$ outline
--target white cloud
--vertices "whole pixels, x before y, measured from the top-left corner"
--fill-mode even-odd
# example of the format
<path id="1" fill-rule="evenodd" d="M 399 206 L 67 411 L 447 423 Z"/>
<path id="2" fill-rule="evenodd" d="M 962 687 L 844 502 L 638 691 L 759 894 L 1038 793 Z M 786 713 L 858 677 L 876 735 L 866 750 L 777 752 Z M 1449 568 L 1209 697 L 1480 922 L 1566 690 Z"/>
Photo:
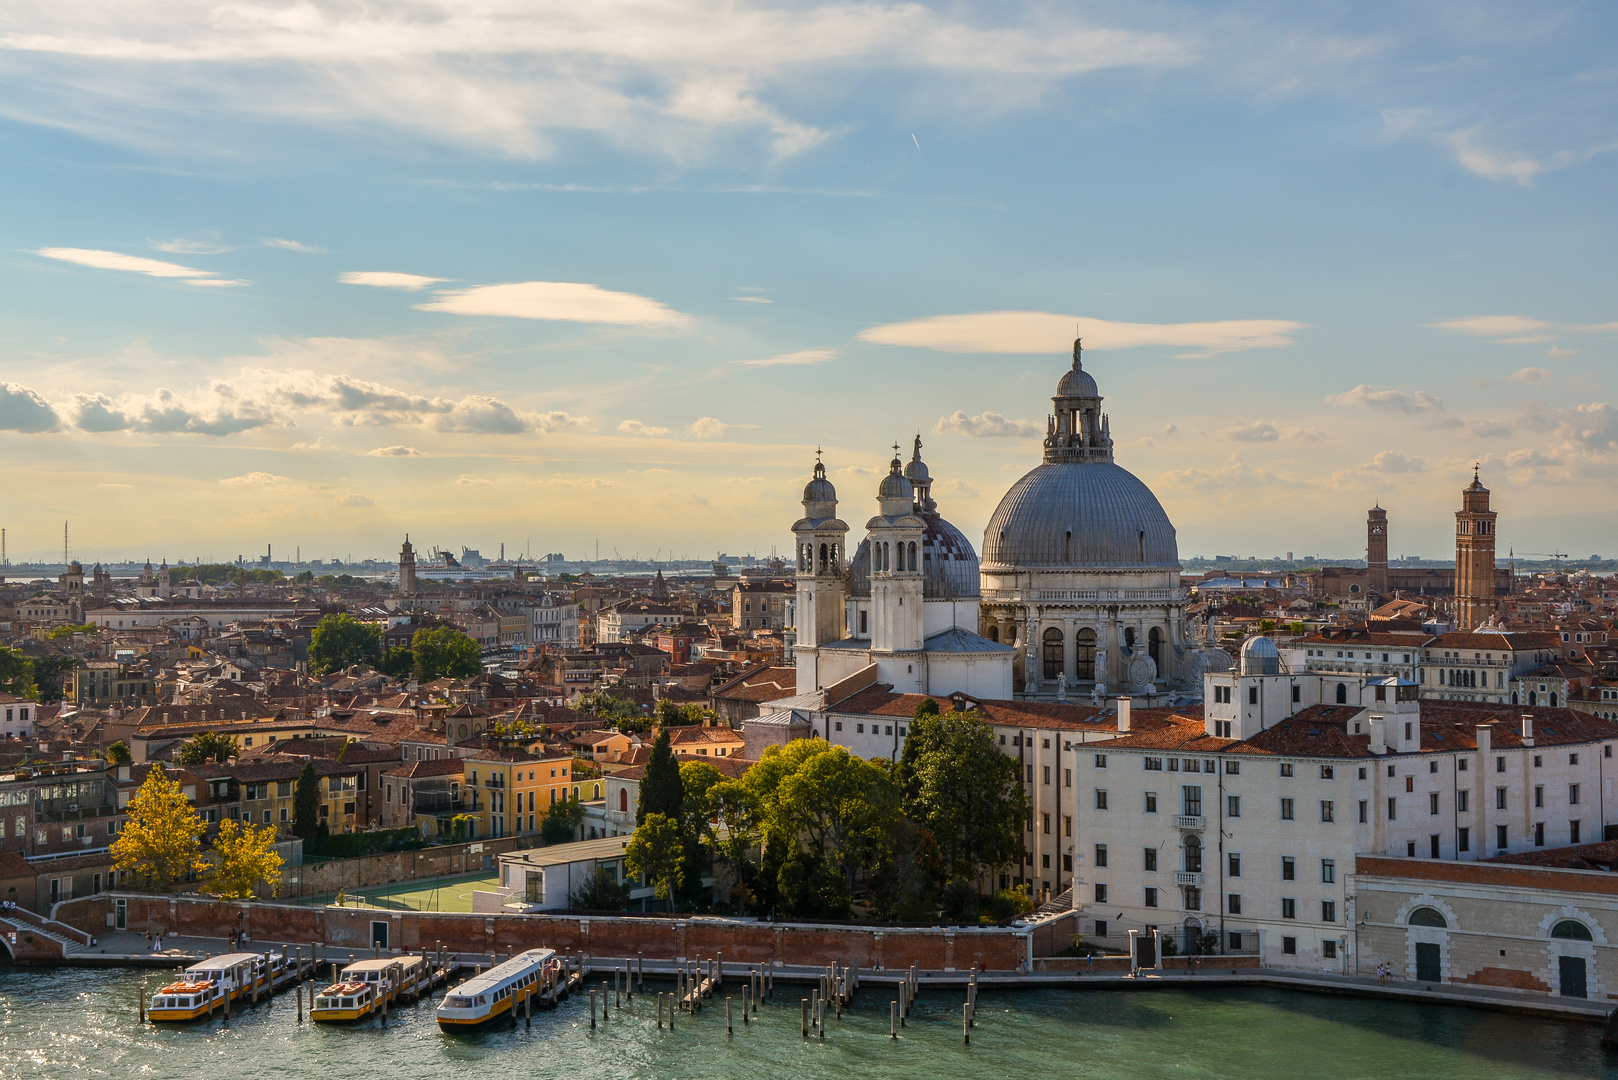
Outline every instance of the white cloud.
<path id="1" fill-rule="evenodd" d="M 1499 316 L 1482 316 L 1448 320 L 1427 325 L 1433 328 L 1474 336 L 1501 338 L 1537 332 L 1550 328 L 1551 324 L 1540 320 L 1522 316 L 1503 315 Z"/>
<path id="2" fill-rule="evenodd" d="M 1395 411 L 1411 415 L 1419 413 L 1435 414 L 1442 413 L 1445 407 L 1442 400 L 1420 390 L 1409 393 L 1398 390 L 1373 387 L 1365 384 L 1361 384 L 1350 390 L 1339 394 L 1329 395 L 1324 399 L 1326 404 L 1339 407 L 1360 406 L 1374 410 Z"/>
<path id="3" fill-rule="evenodd" d="M 1539 367 L 1525 367 L 1506 377 L 1508 381 L 1522 383 L 1534 386 L 1544 386 L 1553 380 L 1553 373 L 1546 369 Z"/>
<path id="4" fill-rule="evenodd" d="M 261 240 L 262 245 L 269 247 L 305 253 L 324 253 L 325 249 L 293 240 L 279 237 L 268 237 Z"/>
<path id="5" fill-rule="evenodd" d="M 37 433 L 55 430 L 61 425 L 61 419 L 56 410 L 34 391 L 18 384 L 0 382 L 0 430 L 28 433 Z"/>
<path id="6" fill-rule="evenodd" d="M 1425 470 L 1426 466 L 1424 459 L 1417 457 L 1408 457 L 1399 451 L 1389 450 L 1379 452 L 1366 467 L 1373 471 L 1392 474 L 1417 473 Z"/>
<path id="7" fill-rule="evenodd" d="M 1509 438 L 1513 432 L 1509 426 L 1501 422 L 1489 420 L 1473 420 L 1468 425 L 1468 430 L 1478 437 L 1489 438 Z"/>
<path id="8" fill-rule="evenodd" d="M 159 278 L 183 280 L 187 284 L 227 287 L 247 284 L 243 281 L 219 279 L 214 271 L 198 269 L 179 264 L 116 252 L 94 249 L 52 247 L 39 249 L 34 253 L 51 259 L 93 268 L 137 273 Z"/>
<path id="9" fill-rule="evenodd" d="M 618 430 L 627 434 L 648 437 L 659 437 L 669 434 L 669 429 L 665 427 L 655 427 L 647 425 L 637 420 L 627 419 L 618 424 Z"/>
<path id="10" fill-rule="evenodd" d="M 1572 358 L 1578 354 L 1578 350 L 1572 349 L 1565 349 L 1553 344 L 1551 347 L 1546 350 L 1546 356 L 1554 360 L 1563 360 Z"/>
<path id="11" fill-rule="evenodd" d="M 1259 442 L 1266 441 L 1278 441 L 1280 437 L 1280 431 L 1272 424 L 1261 421 L 1254 421 L 1248 424 L 1233 426 L 1225 432 L 1227 438 L 1237 441 Z"/>
<path id="12" fill-rule="evenodd" d="M 720 438 L 731 425 L 712 417 L 705 416 L 695 421 L 689 429 L 691 435 L 696 438 L 703 439 Z"/>
<path id="13" fill-rule="evenodd" d="M 153 248 L 170 254 L 193 255 L 208 255 L 225 253 L 235 249 L 231 246 L 223 244 L 216 237 L 211 240 L 197 240 L 179 239 L 164 241 L 148 241 Z"/>
<path id="14" fill-rule="evenodd" d="M 779 354 L 765 358 L 745 360 L 734 362 L 739 366 L 757 367 L 815 365 L 829 362 L 838 358 L 840 354 L 838 350 L 828 349 L 818 349 Z"/>
<path id="15" fill-rule="evenodd" d="M 464 486 L 488 486 L 491 482 L 486 478 L 479 476 L 464 474 L 457 478 L 456 484 Z"/>
<path id="16" fill-rule="evenodd" d="M 219 483 L 230 486 L 285 486 L 294 483 L 290 478 L 263 471 L 255 471 L 244 475 L 220 479 Z"/>
<path id="17" fill-rule="evenodd" d="M 625 325 L 680 326 L 689 321 L 689 317 L 657 301 L 634 294 L 606 290 L 592 284 L 561 282 L 528 281 L 513 283 L 478 286 L 465 289 L 439 292 L 434 300 L 416 305 L 421 310 L 476 316 L 488 316 Z"/>
<path id="18" fill-rule="evenodd" d="M 977 415 L 969 415 L 963 410 L 957 410 L 953 414 L 940 418 L 934 428 L 936 434 L 959 434 L 974 437 L 1030 437 L 1043 434 L 1044 428 L 1037 423 L 1018 419 L 1011 419 L 990 410 Z"/>
<path id="19" fill-rule="evenodd" d="M 154 140 L 195 145 L 199 116 L 212 120 L 206 144 L 226 152 L 247 145 L 250 125 L 286 123 L 392 138 L 401 130 L 438 142 L 519 157 L 547 156 L 560 140 L 592 135 L 618 147 L 679 160 L 708 156 L 728 141 L 748 140 L 778 159 L 814 148 L 837 129 L 791 115 L 797 101 L 807 109 L 860 74 L 911 77 L 935 99 L 967 101 L 978 115 L 1030 107 L 1072 78 L 1109 69 L 1161 70 L 1194 62 L 1198 46 L 1173 33 L 1098 25 L 1101 15 L 1054 9 L 983 17 L 914 3 L 840 2 L 807 7 L 712 0 L 610 0 L 586 5 L 560 0 L 381 0 L 361 5 L 243 0 L 221 9 L 213 0 L 89 0 L 67 11 L 50 4 L 0 11 L 0 41 L 15 82 L 29 91 L 10 108 L 37 122 L 147 149 Z"/>
<path id="20" fill-rule="evenodd" d="M 1083 337 L 1085 350 L 1104 350 L 1151 346 L 1164 346 L 1193 350 L 1179 355 L 1191 358 L 1204 358 L 1229 351 L 1290 346 L 1295 341 L 1291 335 L 1305 324 L 1280 320 L 1238 320 L 1169 324 L 1128 323 L 1034 311 L 997 311 L 929 317 L 867 329 L 858 336 L 868 343 L 909 346 L 958 353 L 1048 353 L 1068 350 L 1075 336 Z"/>
<path id="21" fill-rule="evenodd" d="M 1187 468 L 1166 473 L 1163 478 L 1167 484 L 1194 491 L 1225 489 L 1248 491 L 1271 487 L 1288 488 L 1301 486 L 1299 482 L 1262 469 L 1254 469 L 1236 456 L 1228 464 L 1218 469 Z"/>
<path id="22" fill-rule="evenodd" d="M 442 282 L 448 279 L 397 272 L 379 271 L 342 272 L 338 279 L 341 283 L 413 291 L 419 291 L 427 286 Z"/>
<path id="23" fill-rule="evenodd" d="M 734 302 L 750 303 L 757 304 L 772 304 L 773 300 L 769 298 L 758 296 L 733 296 L 728 299 Z"/>
<path id="24" fill-rule="evenodd" d="M 365 452 L 367 456 L 390 457 L 418 457 L 425 456 L 422 452 L 414 447 L 402 445 L 393 445 L 374 449 Z"/>
<path id="25" fill-rule="evenodd" d="M 355 493 L 343 496 L 336 501 L 339 506 L 351 508 L 363 508 L 376 506 L 374 500 L 362 494 Z"/>

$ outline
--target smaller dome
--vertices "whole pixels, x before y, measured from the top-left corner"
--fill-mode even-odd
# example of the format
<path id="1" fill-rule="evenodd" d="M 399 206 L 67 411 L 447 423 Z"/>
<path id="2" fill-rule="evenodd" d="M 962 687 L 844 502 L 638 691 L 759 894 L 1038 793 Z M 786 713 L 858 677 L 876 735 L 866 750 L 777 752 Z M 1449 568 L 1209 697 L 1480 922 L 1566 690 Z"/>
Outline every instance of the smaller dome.
<path id="1" fill-rule="evenodd" d="M 895 456 L 890 465 L 890 473 L 881 483 L 878 494 L 881 499 L 913 499 L 914 489 L 910 480 L 905 477 L 899 456 Z"/>
<path id="2" fill-rule="evenodd" d="M 1280 652 L 1272 639 L 1261 635 L 1247 639 L 1242 648 L 1242 658 L 1241 673 L 1245 675 L 1280 675 Z"/>
<path id="3" fill-rule="evenodd" d="M 834 485 L 827 478 L 823 463 L 817 460 L 812 480 L 804 487 L 803 502 L 835 502 L 837 497 Z"/>
<path id="4" fill-rule="evenodd" d="M 1093 377 L 1078 364 L 1065 374 L 1059 383 L 1056 397 L 1100 397 L 1099 390 Z"/>

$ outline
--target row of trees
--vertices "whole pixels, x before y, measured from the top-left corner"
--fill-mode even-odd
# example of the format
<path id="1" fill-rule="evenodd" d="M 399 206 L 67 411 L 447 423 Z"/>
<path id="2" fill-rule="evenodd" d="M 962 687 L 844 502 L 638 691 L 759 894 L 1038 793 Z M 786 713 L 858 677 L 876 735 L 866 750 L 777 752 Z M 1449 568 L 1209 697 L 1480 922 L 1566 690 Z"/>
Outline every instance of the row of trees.
<path id="1" fill-rule="evenodd" d="M 284 860 L 275 849 L 276 828 L 227 819 L 221 822 L 210 850 L 212 859 L 204 857 L 201 841 L 208 828 L 174 779 L 169 778 L 161 765 L 154 765 L 129 803 L 127 823 L 111 846 L 115 869 L 133 873 L 145 888 L 163 889 L 194 874 L 206 876 L 204 891 L 225 898 L 250 898 L 261 885 L 273 892 L 278 892 Z"/>
<path id="2" fill-rule="evenodd" d="M 933 918 L 940 912 L 966 921 L 979 917 L 979 882 L 1022 860 L 1030 807 L 1014 761 L 998 750 L 990 728 L 975 712 L 942 714 L 930 698 L 918 708 L 901 758 L 896 763 L 863 760 L 821 739 L 800 740 L 766 750 L 760 762 L 738 779 L 729 779 L 705 761 L 676 762 L 662 730 L 643 777 L 636 832 L 625 851 L 630 872 L 643 876 L 672 908 L 678 895 L 699 904 L 702 874 L 711 868 L 719 903 L 734 910 L 773 913 L 785 917 L 848 917 L 859 893 L 865 906 L 881 916 L 903 920 Z M 1002 919 L 1027 903 L 1023 897 L 1001 894 L 991 900 L 991 916 Z"/>
<path id="3" fill-rule="evenodd" d="M 358 664 L 365 664 L 394 677 L 412 676 L 422 682 L 444 677 L 461 679 L 473 677 L 481 672 L 481 650 L 471 638 L 455 627 L 443 626 L 418 630 L 412 637 L 410 646 L 384 647 L 382 627 L 356 620 L 346 612 L 323 617 L 312 633 L 308 656 L 311 672 L 318 675 L 340 670 Z"/>

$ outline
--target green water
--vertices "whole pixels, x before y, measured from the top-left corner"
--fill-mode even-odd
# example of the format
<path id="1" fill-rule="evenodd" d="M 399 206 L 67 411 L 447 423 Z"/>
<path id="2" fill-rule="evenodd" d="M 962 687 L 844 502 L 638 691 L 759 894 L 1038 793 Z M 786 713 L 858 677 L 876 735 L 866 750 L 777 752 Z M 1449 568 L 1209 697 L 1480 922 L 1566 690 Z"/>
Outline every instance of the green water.
<path id="1" fill-rule="evenodd" d="M 592 1032 L 583 994 L 523 1026 L 452 1039 L 436 1030 L 431 1005 L 405 1006 L 384 1029 L 299 1027 L 291 997 L 238 1013 L 231 1021 L 176 1028 L 139 1027 L 135 1014 L 138 987 L 158 985 L 167 978 L 148 971 L 0 969 L 0 1080 L 16 1077 L 301 1078 L 524 1076 L 583 1080 L 792 1077 L 796 1080 L 1005 1080 L 1009 1077 L 1156 1078 L 1275 1080 L 1350 1078 L 1445 1080 L 1618 1076 L 1618 1057 L 1602 1054 L 1598 1028 L 1465 1009 L 1254 990 L 1105 992 L 1045 991 L 981 995 L 971 1047 L 962 1047 L 959 996 L 925 991 L 898 1043 L 887 1040 L 887 994 L 867 984 L 855 1009 L 828 1023 L 827 1039 L 804 1041 L 799 1034 L 799 990 L 782 984 L 752 1023 L 727 1036 L 722 1000 L 670 1031 L 655 1027 L 655 996 L 641 996 Z"/>

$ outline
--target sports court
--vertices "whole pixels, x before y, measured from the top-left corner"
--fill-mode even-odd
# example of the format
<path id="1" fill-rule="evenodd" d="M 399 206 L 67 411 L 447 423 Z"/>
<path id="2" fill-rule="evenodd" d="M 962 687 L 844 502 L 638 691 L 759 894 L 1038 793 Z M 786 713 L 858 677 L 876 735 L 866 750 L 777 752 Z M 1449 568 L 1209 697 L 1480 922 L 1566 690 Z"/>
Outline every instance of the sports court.
<path id="1" fill-rule="evenodd" d="M 400 910 L 441 911 L 470 913 L 472 909 L 473 891 L 496 891 L 498 884 L 498 876 L 481 874 L 459 877 L 449 877 L 368 887 L 344 892 L 344 906 L 358 906 Z M 329 904 L 335 902 L 335 893 L 301 901 L 312 904 Z"/>

